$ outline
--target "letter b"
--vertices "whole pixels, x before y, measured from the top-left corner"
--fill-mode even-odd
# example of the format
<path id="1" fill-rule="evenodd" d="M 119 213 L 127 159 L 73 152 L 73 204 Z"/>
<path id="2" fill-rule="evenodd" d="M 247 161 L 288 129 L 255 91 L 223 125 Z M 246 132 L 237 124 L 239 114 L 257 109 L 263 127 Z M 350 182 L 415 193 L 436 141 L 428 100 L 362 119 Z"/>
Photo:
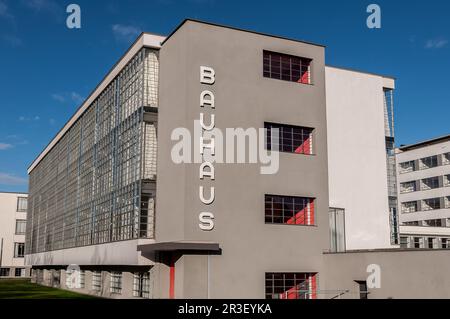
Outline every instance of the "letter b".
<path id="1" fill-rule="evenodd" d="M 201 66 L 200 69 L 200 82 L 203 84 L 207 84 L 211 85 L 215 83 L 215 72 L 213 68 L 204 66 Z"/>

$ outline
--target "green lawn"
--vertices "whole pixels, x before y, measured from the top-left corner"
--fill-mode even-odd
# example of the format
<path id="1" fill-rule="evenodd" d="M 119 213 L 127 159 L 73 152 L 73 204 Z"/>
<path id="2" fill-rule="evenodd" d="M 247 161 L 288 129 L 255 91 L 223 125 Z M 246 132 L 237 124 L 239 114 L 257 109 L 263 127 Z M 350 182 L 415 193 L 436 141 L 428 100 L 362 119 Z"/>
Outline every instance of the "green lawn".
<path id="1" fill-rule="evenodd" d="M 93 299 L 96 297 L 76 293 L 64 290 L 54 288 L 46 287 L 34 284 L 27 280 L 10 280 L 6 279 L 4 280 L 0 280 L 0 299 Z"/>

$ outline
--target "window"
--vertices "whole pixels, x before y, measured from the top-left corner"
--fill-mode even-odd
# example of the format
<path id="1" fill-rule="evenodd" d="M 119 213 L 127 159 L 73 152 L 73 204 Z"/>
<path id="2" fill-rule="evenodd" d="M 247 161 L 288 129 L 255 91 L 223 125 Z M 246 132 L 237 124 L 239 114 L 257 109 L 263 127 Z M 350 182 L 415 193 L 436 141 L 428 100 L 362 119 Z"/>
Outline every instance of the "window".
<path id="1" fill-rule="evenodd" d="M 449 165 L 450 163 L 450 152 L 448 153 L 443 154 L 443 165 Z"/>
<path id="2" fill-rule="evenodd" d="M 443 181 L 444 186 L 450 186 L 450 175 L 445 175 L 444 178 L 444 183 Z"/>
<path id="3" fill-rule="evenodd" d="M 426 169 L 436 167 L 438 166 L 438 159 L 437 155 L 436 155 L 420 159 L 421 163 L 421 169 Z"/>
<path id="4" fill-rule="evenodd" d="M 14 246 L 14 258 L 23 258 L 24 256 L 25 247 L 24 243 L 15 243 Z"/>
<path id="5" fill-rule="evenodd" d="M 439 188 L 439 177 L 434 177 L 430 178 L 422 179 L 422 190 L 427 190 Z"/>
<path id="6" fill-rule="evenodd" d="M 149 272 L 145 272 L 141 273 L 140 272 L 136 272 L 135 274 L 134 272 L 133 292 L 133 296 L 136 297 L 146 298 L 150 298 L 150 276 Z"/>
<path id="7" fill-rule="evenodd" d="M 330 208 L 329 223 L 330 221 L 330 236 L 331 242 L 330 246 L 331 252 L 345 252 L 346 248 L 345 243 L 345 210 L 336 208 Z"/>
<path id="8" fill-rule="evenodd" d="M 110 281 L 110 292 L 113 293 L 120 294 L 122 289 L 122 272 L 111 272 Z"/>
<path id="9" fill-rule="evenodd" d="M 448 243 L 447 238 L 441 238 L 441 248 L 443 249 L 447 249 L 448 247 Z"/>
<path id="10" fill-rule="evenodd" d="M 20 212 L 26 212 L 27 210 L 27 198 L 25 197 L 18 197 L 17 204 L 17 211 Z"/>
<path id="11" fill-rule="evenodd" d="M 405 193 L 414 192 L 416 191 L 416 183 L 415 181 L 411 181 L 409 182 L 401 183 L 400 187 L 401 191 L 401 193 Z"/>
<path id="12" fill-rule="evenodd" d="M 410 161 L 406 162 L 400 163 L 400 173 L 406 173 L 411 172 L 416 170 L 415 163 L 415 161 Z"/>
<path id="13" fill-rule="evenodd" d="M 16 220 L 16 225 L 15 234 L 18 235 L 22 235 L 26 233 L 26 220 Z"/>
<path id="14" fill-rule="evenodd" d="M 421 244 L 422 238 L 418 237 L 414 237 L 414 248 L 421 248 Z"/>
<path id="15" fill-rule="evenodd" d="M 305 84 L 311 84 L 311 67 L 312 59 L 272 52 L 268 51 L 263 51 L 263 73 L 264 77 Z"/>
<path id="16" fill-rule="evenodd" d="M 316 281 L 317 273 L 266 273 L 265 277 L 266 299 L 316 299 L 317 290 Z"/>
<path id="17" fill-rule="evenodd" d="M 418 208 L 417 201 L 413 201 L 411 202 L 406 202 L 402 203 L 402 212 L 405 213 L 411 213 L 416 212 Z"/>
<path id="18" fill-rule="evenodd" d="M 101 291 L 102 283 L 102 275 L 100 271 L 96 271 L 92 272 L 92 290 L 97 291 Z"/>
<path id="19" fill-rule="evenodd" d="M 423 201 L 422 209 L 423 211 L 436 210 L 441 209 L 441 207 L 440 198 L 433 198 L 431 199 L 427 199 Z"/>
<path id="20" fill-rule="evenodd" d="M 264 123 L 266 135 L 266 149 L 290 153 L 309 155 L 313 155 L 313 129 L 304 127 L 269 123 Z"/>
<path id="21" fill-rule="evenodd" d="M 368 294 L 369 294 L 368 290 L 367 283 L 366 281 L 356 281 L 359 287 L 360 299 L 364 300 L 368 299 Z"/>
<path id="22" fill-rule="evenodd" d="M 139 238 L 151 238 L 154 231 L 153 219 L 155 207 L 155 199 L 149 196 L 142 195 L 141 200 L 140 218 L 139 233 Z"/>
<path id="23" fill-rule="evenodd" d="M 450 208 L 450 197 L 448 196 L 444 198 L 445 209 L 446 208 Z"/>
<path id="24" fill-rule="evenodd" d="M 84 270 L 80 270 L 80 288 L 83 289 L 85 288 L 85 272 Z"/>
<path id="25" fill-rule="evenodd" d="M 265 222 L 272 224 L 301 225 L 310 226 L 315 225 L 314 210 L 314 199 L 312 198 L 287 196 L 265 195 Z"/>
<path id="26" fill-rule="evenodd" d="M 71 289 L 80 289 L 85 288 L 85 272 L 86 271 L 75 268 L 71 268 L 69 267 L 66 272 L 66 286 Z"/>
<path id="27" fill-rule="evenodd" d="M 25 277 L 25 268 L 15 268 L 15 277 Z"/>
<path id="28" fill-rule="evenodd" d="M 10 268 L 0 268 L 0 277 L 9 277 L 10 273 Z"/>
<path id="29" fill-rule="evenodd" d="M 433 249 L 434 247 L 434 238 L 428 238 L 428 247 L 429 249 Z"/>
<path id="30" fill-rule="evenodd" d="M 409 238 L 407 237 L 400 237 L 400 248 L 404 248 L 405 249 L 409 247 Z"/>
<path id="31" fill-rule="evenodd" d="M 420 226 L 419 221 L 412 221 L 408 222 L 404 222 L 403 224 L 406 226 Z"/>
<path id="32" fill-rule="evenodd" d="M 426 225 L 426 226 L 433 227 L 442 227 L 442 220 L 440 219 L 434 219 L 432 220 L 428 220 L 424 221 Z"/>

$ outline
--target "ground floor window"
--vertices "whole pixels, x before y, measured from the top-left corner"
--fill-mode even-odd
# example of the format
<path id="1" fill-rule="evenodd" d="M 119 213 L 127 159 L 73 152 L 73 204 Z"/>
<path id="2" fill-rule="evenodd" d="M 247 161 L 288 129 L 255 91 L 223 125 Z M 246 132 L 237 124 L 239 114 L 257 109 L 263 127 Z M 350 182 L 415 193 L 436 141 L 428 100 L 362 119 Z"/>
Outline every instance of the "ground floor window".
<path id="1" fill-rule="evenodd" d="M 330 208 L 329 220 L 330 226 L 330 248 L 332 252 L 345 252 L 346 248 L 345 239 L 345 210 L 337 208 Z"/>
<path id="2" fill-rule="evenodd" d="M 101 291 L 102 282 L 101 278 L 102 276 L 100 271 L 95 271 L 93 272 L 92 273 L 92 290 L 97 291 Z"/>
<path id="3" fill-rule="evenodd" d="M 449 248 L 449 242 L 448 238 L 441 238 L 441 247 L 442 249 L 446 249 Z"/>
<path id="4" fill-rule="evenodd" d="M 84 270 L 80 270 L 80 288 L 83 289 L 85 288 L 85 272 Z"/>
<path id="5" fill-rule="evenodd" d="M 360 299 L 368 299 L 368 294 L 369 294 L 368 290 L 367 283 L 366 281 L 356 281 L 357 285 L 358 283 L 359 289 Z"/>
<path id="6" fill-rule="evenodd" d="M 122 272 L 111 272 L 110 283 L 110 292 L 113 293 L 120 294 L 122 289 Z"/>
<path id="7" fill-rule="evenodd" d="M 422 242 L 422 238 L 418 237 L 414 237 L 414 248 L 420 248 L 422 247 L 421 242 Z"/>
<path id="8" fill-rule="evenodd" d="M 407 237 L 400 237 L 400 248 L 408 248 L 409 246 L 409 238 Z"/>
<path id="9" fill-rule="evenodd" d="M 52 287 L 59 288 L 61 283 L 60 281 L 61 277 L 61 271 L 59 270 L 51 270 L 51 282 L 50 284 Z"/>
<path id="10" fill-rule="evenodd" d="M 10 269 L 8 268 L 0 268 L 0 277 L 8 277 L 10 274 Z"/>
<path id="11" fill-rule="evenodd" d="M 15 277 L 25 277 L 25 268 L 15 268 Z"/>
<path id="12" fill-rule="evenodd" d="M 428 238 L 428 247 L 429 249 L 433 249 L 434 247 L 434 238 Z"/>
<path id="13" fill-rule="evenodd" d="M 317 285 L 316 281 L 317 273 L 266 273 L 265 277 L 266 299 L 317 299 Z"/>
<path id="14" fill-rule="evenodd" d="M 133 292 L 133 296 L 136 297 L 146 298 L 150 298 L 150 276 L 149 272 L 136 272 L 135 274 L 134 272 Z"/>

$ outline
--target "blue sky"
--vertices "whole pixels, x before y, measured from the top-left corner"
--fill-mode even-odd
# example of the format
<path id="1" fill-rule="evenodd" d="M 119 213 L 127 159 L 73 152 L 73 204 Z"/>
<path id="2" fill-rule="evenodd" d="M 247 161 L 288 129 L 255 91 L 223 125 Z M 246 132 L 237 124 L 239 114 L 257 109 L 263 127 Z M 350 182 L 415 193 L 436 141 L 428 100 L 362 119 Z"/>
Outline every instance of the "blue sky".
<path id="1" fill-rule="evenodd" d="M 141 31 L 167 35 L 185 18 L 190 17 L 257 31 L 305 40 L 326 45 L 326 64 L 353 68 L 395 76 L 397 80 L 396 103 L 396 128 L 397 146 L 450 133 L 448 122 L 450 117 L 450 93 L 448 76 L 450 72 L 450 2 L 442 0 L 414 1 L 349 0 L 341 1 L 309 0 L 281 1 L 183 0 L 122 0 L 76 0 L 68 1 L 46 0 L 0 0 L 0 177 L 0 191 L 27 191 L 27 167 L 58 131 L 90 92 Z M 82 29 L 70 31 L 65 24 L 66 17 L 65 8 L 70 3 L 80 4 L 82 12 Z M 376 2 L 382 9 L 382 28 L 377 30 L 366 28 L 366 6 Z"/>

